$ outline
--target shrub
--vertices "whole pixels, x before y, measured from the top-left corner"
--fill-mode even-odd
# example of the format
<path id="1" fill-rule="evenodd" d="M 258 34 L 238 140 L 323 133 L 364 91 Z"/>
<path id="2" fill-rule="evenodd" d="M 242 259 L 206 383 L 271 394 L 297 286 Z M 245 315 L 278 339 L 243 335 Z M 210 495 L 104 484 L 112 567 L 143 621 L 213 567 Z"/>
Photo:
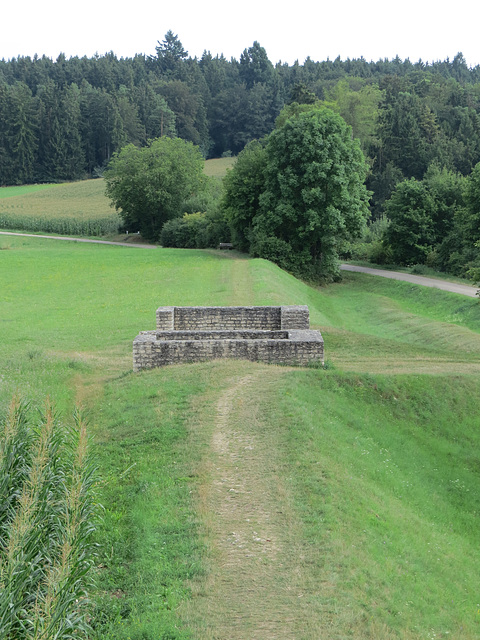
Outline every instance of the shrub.
<path id="1" fill-rule="evenodd" d="M 163 226 L 160 238 L 160 241 L 163 247 L 184 248 L 206 248 L 218 246 L 219 242 L 229 242 L 230 238 L 230 231 L 228 225 L 221 215 L 210 215 L 206 213 L 195 212 L 197 213 L 186 214 L 182 217 L 169 221 Z"/>

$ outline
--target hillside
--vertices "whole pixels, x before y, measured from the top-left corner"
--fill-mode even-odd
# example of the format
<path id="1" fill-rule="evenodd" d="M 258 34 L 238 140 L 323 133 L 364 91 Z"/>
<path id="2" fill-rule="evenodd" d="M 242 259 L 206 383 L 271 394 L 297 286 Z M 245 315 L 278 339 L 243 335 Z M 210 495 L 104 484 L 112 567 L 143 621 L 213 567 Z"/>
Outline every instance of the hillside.
<path id="1" fill-rule="evenodd" d="M 478 591 L 479 436 L 476 414 L 480 399 L 480 306 L 475 299 L 354 273 L 328 288 L 313 289 L 265 261 L 213 251 L 135 249 L 0 236 L 2 330 L 0 396 L 2 411 L 17 388 L 35 408 L 50 394 L 63 416 L 78 402 L 88 408 L 93 444 L 102 478 L 99 498 L 106 508 L 98 537 L 99 552 L 93 623 L 96 639 L 306 638 L 441 638 L 472 639 L 479 636 Z M 175 366 L 134 375 L 131 370 L 131 342 L 139 330 L 153 328 L 157 305 L 280 304 L 309 304 L 312 326 L 321 330 L 326 344 L 327 369 L 299 369 L 231 361 Z"/>

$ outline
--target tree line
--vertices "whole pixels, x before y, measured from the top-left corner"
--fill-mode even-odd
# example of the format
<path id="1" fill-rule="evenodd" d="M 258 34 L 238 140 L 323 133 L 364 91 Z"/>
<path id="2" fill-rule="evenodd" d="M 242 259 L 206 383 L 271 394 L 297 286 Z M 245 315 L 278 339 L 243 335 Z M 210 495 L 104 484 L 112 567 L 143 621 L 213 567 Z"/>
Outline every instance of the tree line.
<path id="1" fill-rule="evenodd" d="M 54 61 L 46 57 L 23 57 L 0 61 L 0 185 L 69 180 L 102 175 L 114 154 L 130 144 L 145 149 L 151 140 L 164 137 L 178 138 L 197 146 L 204 158 L 237 155 L 253 140 L 265 140 L 278 126 L 278 116 L 297 104 L 328 108 L 339 114 L 350 127 L 367 161 L 366 187 L 370 193 L 371 232 L 363 249 L 364 257 L 381 262 L 421 263 L 464 275 L 478 261 L 479 219 L 475 197 L 476 167 L 480 161 L 480 65 L 470 69 L 461 52 L 452 60 L 425 63 L 399 59 L 372 61 L 361 59 L 314 61 L 307 57 L 303 64 L 271 63 L 264 48 L 256 41 L 235 60 L 206 52 L 199 58 L 189 56 L 177 35 L 169 31 L 150 57 L 141 53 L 131 58 L 118 58 L 113 52 L 100 56 L 67 59 L 62 54 Z M 199 221 L 194 217 L 187 222 L 194 229 Z M 187 213 L 197 214 L 193 201 Z M 363 253 L 356 245 L 351 255 Z"/>
<path id="2" fill-rule="evenodd" d="M 130 142 L 143 147 L 148 140 L 165 135 L 174 135 L 198 145 L 206 158 L 239 153 L 250 140 L 261 138 L 273 130 L 277 116 L 287 103 L 321 101 L 340 113 L 360 141 L 371 167 L 367 185 L 374 194 L 372 205 L 374 213 L 378 213 L 400 179 L 414 177 L 421 180 L 433 160 L 466 176 L 480 159 L 480 67 L 469 68 L 461 53 L 451 60 L 427 64 L 398 59 L 369 62 L 362 59 L 315 62 L 308 57 L 303 64 L 272 63 L 263 47 L 257 42 L 242 52 L 238 61 L 205 51 L 200 59 L 188 55 L 177 36 L 169 31 L 151 56 L 139 54 L 131 58 L 118 58 L 113 52 L 100 56 L 67 59 L 62 53 L 55 61 L 46 57 L 22 57 L 0 61 L 0 184 L 76 179 L 100 173 L 114 153 Z"/>

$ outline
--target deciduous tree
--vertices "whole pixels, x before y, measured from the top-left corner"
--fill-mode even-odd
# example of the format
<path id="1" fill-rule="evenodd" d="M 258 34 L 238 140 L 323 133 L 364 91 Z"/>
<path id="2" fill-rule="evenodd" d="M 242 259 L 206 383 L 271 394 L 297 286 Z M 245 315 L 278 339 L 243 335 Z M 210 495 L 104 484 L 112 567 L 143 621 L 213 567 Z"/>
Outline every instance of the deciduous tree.
<path id="1" fill-rule="evenodd" d="M 269 259 L 297 274 L 309 277 L 322 277 L 327 280 L 335 279 L 339 275 L 338 252 L 344 241 L 360 233 L 368 214 L 368 193 L 365 187 L 366 164 L 358 142 L 352 138 L 351 129 L 340 116 L 327 108 L 307 107 L 302 106 L 289 118 L 279 117 L 280 126 L 269 135 L 265 150 L 257 146 L 249 147 L 226 181 L 226 197 L 234 231 L 239 235 L 243 223 L 245 231 L 241 242 L 249 242 L 250 251 L 255 255 Z"/>
<path id="2" fill-rule="evenodd" d="M 144 237 L 151 240 L 157 240 L 164 224 L 168 220 L 182 215 L 182 204 L 191 194 L 202 189 L 205 180 L 203 173 L 204 161 L 199 149 L 189 142 L 176 138 L 161 137 L 151 141 L 148 146 L 140 149 L 130 144 L 114 155 L 105 174 L 107 195 L 122 218 L 128 230 L 141 232 Z"/>
<path id="3" fill-rule="evenodd" d="M 339 276 L 338 253 L 343 241 L 354 237 L 360 233 L 368 215 L 368 193 L 365 187 L 366 164 L 358 142 L 352 138 L 351 129 L 339 115 L 326 108 L 313 108 L 287 120 L 283 126 L 270 134 L 266 150 L 265 188 L 260 198 L 260 214 L 254 219 L 253 246 L 254 253 L 268 258 L 268 247 L 273 245 L 278 250 L 278 239 L 284 244 L 289 256 L 284 266 L 304 275 L 332 280 Z"/>
<path id="4" fill-rule="evenodd" d="M 424 183 L 412 178 L 399 184 L 390 198 L 386 203 L 386 213 L 391 222 L 386 233 L 386 240 L 391 249 L 394 262 L 398 264 L 423 264 L 428 253 L 432 249 L 435 239 L 434 225 L 435 207 L 435 202 Z"/>

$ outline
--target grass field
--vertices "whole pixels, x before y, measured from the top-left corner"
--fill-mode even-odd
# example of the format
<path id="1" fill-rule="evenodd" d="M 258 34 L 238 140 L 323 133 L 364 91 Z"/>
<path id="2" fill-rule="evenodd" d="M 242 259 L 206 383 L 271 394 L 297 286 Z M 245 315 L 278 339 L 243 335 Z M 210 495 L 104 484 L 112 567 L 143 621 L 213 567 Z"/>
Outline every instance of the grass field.
<path id="1" fill-rule="evenodd" d="M 0 191 L 0 228 L 71 235 L 99 236 L 116 233 L 120 223 L 120 218 L 110 206 L 104 192 L 105 188 L 103 179 L 53 185 L 37 185 L 22 187 L 4 187 Z"/>
<path id="2" fill-rule="evenodd" d="M 117 213 L 110 207 L 110 203 L 105 194 L 105 184 L 103 178 L 62 184 L 30 185 L 0 188 L 0 229 L 18 230 L 80 236 L 113 236 L 117 233 L 121 221 Z M 205 161 L 205 175 L 221 179 L 225 174 L 227 169 L 233 165 L 235 158 L 220 158 Z"/>
<path id="3" fill-rule="evenodd" d="M 13 197 L 17 196 L 21 196 L 33 193 L 41 190 L 48 189 L 56 185 L 47 184 L 43 185 L 37 184 L 39 185 L 26 185 L 7 187 L 0 187 L 0 199 Z"/>
<path id="4" fill-rule="evenodd" d="M 212 251 L 150 250 L 0 236 L 0 318 L 1 332 L 0 408 L 4 409 L 16 388 L 35 408 L 48 394 L 66 416 L 76 402 L 87 408 L 101 480 L 100 497 L 105 509 L 100 535 L 94 615 L 95 639 L 117 640 L 286 638 L 290 639 L 439 638 L 472 639 L 480 636 L 479 574 L 480 440 L 477 417 L 480 400 L 480 305 L 473 299 L 361 274 L 347 274 L 343 282 L 317 291 L 267 262 Z M 323 332 L 328 370 L 299 369 L 231 361 L 174 366 L 133 375 L 131 368 L 132 341 L 139 330 L 154 328 L 156 306 L 163 305 L 309 304 L 312 325 Z"/>
<path id="5" fill-rule="evenodd" d="M 223 178 L 226 173 L 227 169 L 232 168 L 236 160 L 236 157 L 229 157 L 225 158 L 219 158 L 207 160 L 205 163 L 205 174 L 211 177 Z"/>

